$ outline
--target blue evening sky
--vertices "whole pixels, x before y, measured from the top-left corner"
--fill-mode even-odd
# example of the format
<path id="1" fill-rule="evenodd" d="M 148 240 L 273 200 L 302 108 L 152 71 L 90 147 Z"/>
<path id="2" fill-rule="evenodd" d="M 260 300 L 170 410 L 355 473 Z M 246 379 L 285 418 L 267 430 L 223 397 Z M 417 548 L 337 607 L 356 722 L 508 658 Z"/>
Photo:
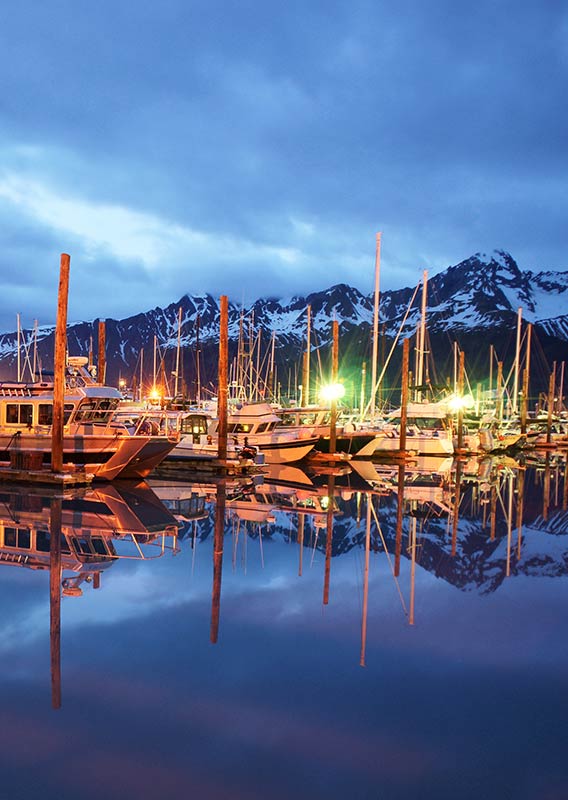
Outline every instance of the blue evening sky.
<path id="1" fill-rule="evenodd" d="M 345 281 L 368 293 L 373 289 L 375 231 L 383 231 L 381 287 L 414 285 L 425 268 L 432 274 L 479 251 L 505 248 L 525 269 L 567 269 L 568 7 L 563 0 L 428 0 L 289 0 L 282 4 L 267 0 L 99 0 L 95 3 L 66 0 L 21 1 L 4 5 L 0 30 L 0 330 L 14 330 L 17 311 L 25 324 L 54 322 L 61 251 L 71 253 L 70 320 L 126 316 L 197 293 L 228 294 L 233 301 L 247 303 L 260 296 L 291 296 Z"/>

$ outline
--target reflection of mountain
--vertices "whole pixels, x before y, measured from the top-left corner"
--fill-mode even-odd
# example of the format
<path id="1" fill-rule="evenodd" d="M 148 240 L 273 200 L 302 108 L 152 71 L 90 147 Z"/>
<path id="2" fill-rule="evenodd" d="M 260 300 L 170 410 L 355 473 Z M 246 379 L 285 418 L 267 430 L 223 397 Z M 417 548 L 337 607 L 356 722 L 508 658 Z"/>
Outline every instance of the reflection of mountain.
<path id="1" fill-rule="evenodd" d="M 124 483 L 93 488 L 50 492 L 45 486 L 35 492 L 33 487 L 10 484 L 0 488 L 0 564 L 17 566 L 35 570 L 50 570 L 51 526 L 52 505 L 56 502 L 61 509 L 61 570 L 73 573 L 74 578 L 64 577 L 63 584 L 68 593 L 83 580 L 90 580 L 121 558 L 143 558 L 154 557 L 164 552 L 166 536 L 176 536 L 178 527 L 175 519 L 146 484 Z"/>
<path id="2" fill-rule="evenodd" d="M 533 469 L 521 470 L 516 462 L 494 459 L 469 467 L 457 497 L 455 485 L 455 465 L 438 476 L 428 468 L 421 471 L 405 470 L 402 557 L 408 558 L 408 534 L 411 517 L 417 521 L 417 564 L 423 569 L 462 590 L 487 594 L 496 590 L 508 576 L 558 576 L 568 574 L 568 512 L 559 509 L 560 476 L 555 477 L 558 490 L 544 518 L 543 511 L 543 484 Z M 326 487 L 296 484 L 296 488 L 273 479 L 271 483 L 236 487 L 228 491 L 225 534 L 238 529 L 253 538 L 288 542 L 297 538 L 301 520 L 303 546 L 324 552 L 325 548 L 325 529 L 329 503 Z M 398 508 L 396 468 L 389 467 L 377 472 L 381 479 L 381 493 L 363 493 L 336 486 L 334 498 L 332 557 L 337 557 L 355 548 L 363 548 L 365 539 L 365 506 L 368 496 L 372 497 L 381 528 L 382 539 L 373 521 L 370 547 L 379 553 L 383 550 L 382 537 L 390 553 L 395 551 L 397 512 Z M 215 487 L 201 488 L 206 514 L 195 523 L 194 535 L 201 540 L 213 534 Z M 518 483 L 523 478 L 522 539 L 518 550 Z M 456 498 L 460 502 L 455 541 L 453 535 L 453 518 Z"/>

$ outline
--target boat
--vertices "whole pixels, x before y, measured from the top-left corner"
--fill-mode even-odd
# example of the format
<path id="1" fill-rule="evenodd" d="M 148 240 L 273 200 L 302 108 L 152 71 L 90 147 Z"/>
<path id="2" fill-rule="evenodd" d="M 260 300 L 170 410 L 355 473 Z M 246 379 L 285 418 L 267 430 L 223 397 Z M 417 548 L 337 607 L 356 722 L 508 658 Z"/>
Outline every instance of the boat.
<path id="1" fill-rule="evenodd" d="M 161 462 L 176 445 L 179 437 L 175 432 L 157 430 L 146 413 L 140 412 L 127 423 L 115 417 L 122 397 L 118 389 L 98 384 L 88 368 L 86 358 L 68 358 L 64 403 L 63 470 L 81 470 L 99 480 L 112 480 L 118 478 L 143 479 Z M 31 470 L 38 470 L 51 464 L 54 389 L 53 382 L 0 382 L 0 466 Z"/>
<path id="2" fill-rule="evenodd" d="M 101 574 L 120 559 L 146 560 L 164 555 L 166 551 L 179 552 L 177 540 L 179 522 L 145 483 L 122 483 L 120 484 L 102 484 L 84 489 L 71 489 L 59 490 L 11 484 L 0 489 L 0 565 L 19 567 L 37 571 L 49 570 L 51 565 L 51 507 L 55 500 L 61 505 L 61 561 L 63 594 L 74 596 L 81 594 L 80 583 L 95 581 L 98 586 Z"/>
<path id="3" fill-rule="evenodd" d="M 289 432 L 318 435 L 319 439 L 315 446 L 315 450 L 324 453 L 329 453 L 330 435 L 331 411 L 330 407 L 308 406 L 304 407 L 283 408 L 276 411 L 281 421 L 278 426 Z M 335 452 L 353 456 L 358 455 L 360 451 L 374 441 L 377 431 L 361 425 L 350 416 L 345 416 L 340 410 L 336 423 Z"/>
<path id="4" fill-rule="evenodd" d="M 412 402 L 408 404 L 406 411 L 407 422 L 406 427 L 406 450 L 421 455 L 429 455 L 446 456 L 453 455 L 454 448 L 451 419 L 446 403 L 442 402 Z M 401 409 L 399 408 L 386 415 L 385 421 L 372 440 L 358 451 L 357 458 L 371 458 L 382 453 L 391 453 L 400 449 L 400 431 Z"/>
<path id="5" fill-rule="evenodd" d="M 313 450 L 319 439 L 319 435 L 307 431 L 287 431 L 279 426 L 280 418 L 268 403 L 248 403 L 235 408 L 229 412 L 227 422 L 228 445 L 232 446 L 239 450 L 245 447 L 254 447 L 263 455 L 266 463 L 292 463 L 301 460 Z M 209 428 L 209 435 L 216 441 L 219 420 L 213 419 Z"/>

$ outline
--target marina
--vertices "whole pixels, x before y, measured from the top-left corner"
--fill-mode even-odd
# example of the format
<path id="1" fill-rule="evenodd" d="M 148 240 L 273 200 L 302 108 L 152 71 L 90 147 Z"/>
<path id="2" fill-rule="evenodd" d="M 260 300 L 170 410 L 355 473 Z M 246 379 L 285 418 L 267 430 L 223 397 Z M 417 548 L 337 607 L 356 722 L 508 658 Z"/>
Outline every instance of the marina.
<path id="1" fill-rule="evenodd" d="M 6 790 L 29 789 L 40 773 L 46 787 L 66 785 L 71 755 L 82 775 L 84 797 L 100 796 L 105 766 L 119 747 L 121 766 L 114 771 L 111 796 L 133 795 L 140 779 L 158 774 L 162 792 L 185 786 L 198 796 L 224 796 L 229 782 L 231 795 L 334 798 L 376 796 L 377 788 L 399 798 L 449 796 L 457 789 L 463 798 L 530 793 L 550 795 L 568 779 L 562 748 L 568 654 L 563 635 L 568 556 L 566 457 L 543 453 L 522 463 L 507 456 L 429 463 L 379 468 L 373 478 L 354 473 L 334 477 L 311 475 L 295 465 L 271 465 L 264 479 L 116 482 L 62 493 L 4 487 L 0 499 L 0 563 L 5 657 L 12 666 L 2 688 L 3 717 L 21 721 L 10 730 L 13 748 L 26 752 L 26 724 L 41 732 L 41 743 L 50 742 L 49 754 L 21 774 L 7 773 Z M 50 629 L 50 578 L 60 576 L 60 632 Z M 54 561 L 52 525 L 62 530 L 60 563 Z M 54 504 L 61 503 L 60 523 L 53 516 Z"/>

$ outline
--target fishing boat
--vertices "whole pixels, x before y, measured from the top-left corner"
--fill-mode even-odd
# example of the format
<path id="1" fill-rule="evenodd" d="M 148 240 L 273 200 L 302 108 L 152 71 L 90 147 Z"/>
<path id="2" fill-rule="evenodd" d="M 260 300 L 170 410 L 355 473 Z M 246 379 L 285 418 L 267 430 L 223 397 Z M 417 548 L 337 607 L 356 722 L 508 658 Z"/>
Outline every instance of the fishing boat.
<path id="1" fill-rule="evenodd" d="M 249 447 L 256 448 L 264 457 L 266 463 L 292 463 L 300 460 L 312 452 L 320 437 L 310 431 L 288 431 L 279 427 L 280 418 L 268 403 L 248 403 L 233 409 L 228 413 L 227 424 L 228 447 L 234 448 L 238 451 Z M 213 418 L 208 429 L 208 435 L 213 443 L 217 442 L 218 420 Z M 183 448 L 183 441 L 179 449 Z"/>
<path id="2" fill-rule="evenodd" d="M 422 455 L 431 455 L 444 456 L 453 455 L 454 451 L 451 416 L 444 401 L 435 403 L 423 402 L 413 402 L 408 404 L 406 411 L 406 450 Z M 369 458 L 382 453 L 391 453 L 400 449 L 400 433 L 401 409 L 397 409 L 388 414 L 381 428 L 370 442 L 358 451 L 357 458 Z"/>
<path id="3" fill-rule="evenodd" d="M 115 417 L 122 396 L 118 389 L 97 384 L 87 365 L 87 359 L 78 357 L 68 359 L 64 405 L 63 470 L 80 469 L 100 480 L 112 480 L 116 478 L 144 478 L 161 462 L 176 445 L 179 437 L 175 432 L 156 430 L 145 412 L 139 412 L 129 425 Z M 51 382 L 15 383 L 0 383 L 0 466 L 10 466 L 20 469 L 37 470 L 51 464 L 54 388 Z"/>
<path id="4" fill-rule="evenodd" d="M 63 493 L 43 487 L 38 491 L 31 487 L 11 484 L 0 491 L 0 565 L 20 567 L 37 571 L 49 570 L 51 565 L 51 505 L 55 499 L 61 506 L 61 561 L 63 593 L 69 595 L 81 594 L 79 584 L 96 580 L 98 585 L 101 574 L 120 559 L 146 560 L 162 556 L 168 551 L 175 553 L 179 552 L 177 538 L 179 523 L 147 485 L 142 483 L 131 485 L 122 483 L 102 485 L 82 490 L 77 489 L 67 490 Z"/>

